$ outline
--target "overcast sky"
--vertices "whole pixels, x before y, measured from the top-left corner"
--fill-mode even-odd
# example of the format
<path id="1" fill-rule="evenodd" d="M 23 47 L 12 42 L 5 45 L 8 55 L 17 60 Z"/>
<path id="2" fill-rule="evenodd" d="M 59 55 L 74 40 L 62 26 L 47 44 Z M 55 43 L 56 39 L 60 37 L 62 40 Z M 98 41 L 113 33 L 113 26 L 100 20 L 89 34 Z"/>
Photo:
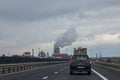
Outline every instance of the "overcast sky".
<path id="1" fill-rule="evenodd" d="M 71 27 L 75 28 L 75 29 L 77 33 L 77 37 L 75 41 L 70 45 L 63 48 L 61 50 L 62 53 L 68 52 L 68 55 L 72 53 L 74 47 L 80 47 L 78 46 L 87 47 L 88 49 L 88 54 L 91 56 L 95 56 L 96 53 L 100 53 L 101 52 L 103 56 L 120 56 L 120 0 L 0 0 L 0 55 L 4 54 L 7 55 L 11 55 L 16 54 L 21 55 L 25 51 L 31 51 L 31 49 L 35 49 L 35 55 L 39 54 L 38 53 L 38 47 L 42 50 L 51 54 L 53 53 L 53 46 L 57 38 Z"/>

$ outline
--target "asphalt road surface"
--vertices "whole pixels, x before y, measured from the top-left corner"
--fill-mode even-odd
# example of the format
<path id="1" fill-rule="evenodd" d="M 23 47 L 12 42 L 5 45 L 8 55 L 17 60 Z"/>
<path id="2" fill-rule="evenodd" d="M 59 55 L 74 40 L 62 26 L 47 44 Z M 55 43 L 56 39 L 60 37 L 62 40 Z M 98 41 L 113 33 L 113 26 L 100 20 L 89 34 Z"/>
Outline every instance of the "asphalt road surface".
<path id="1" fill-rule="evenodd" d="M 80 73 L 76 72 L 72 75 L 69 74 L 69 65 L 68 63 L 64 63 L 62 64 L 58 64 L 50 66 L 42 67 L 38 69 L 27 71 L 16 73 L 9 74 L 5 75 L 0 75 L 0 80 L 120 80 L 120 72 L 118 71 L 113 70 L 103 67 L 96 65 L 92 65 L 92 74 L 90 75 L 88 75 L 84 72 Z"/>

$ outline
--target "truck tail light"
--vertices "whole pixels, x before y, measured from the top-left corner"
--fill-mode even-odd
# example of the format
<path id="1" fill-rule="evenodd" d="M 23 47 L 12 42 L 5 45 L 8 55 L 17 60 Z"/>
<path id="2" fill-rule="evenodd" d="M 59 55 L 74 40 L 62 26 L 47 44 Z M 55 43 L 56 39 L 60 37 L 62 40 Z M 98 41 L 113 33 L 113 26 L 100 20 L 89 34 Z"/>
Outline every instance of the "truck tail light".
<path id="1" fill-rule="evenodd" d="M 70 64 L 72 64 L 72 59 L 70 59 Z"/>
<path id="2" fill-rule="evenodd" d="M 91 60 L 89 59 L 88 58 L 87 63 L 91 64 Z"/>

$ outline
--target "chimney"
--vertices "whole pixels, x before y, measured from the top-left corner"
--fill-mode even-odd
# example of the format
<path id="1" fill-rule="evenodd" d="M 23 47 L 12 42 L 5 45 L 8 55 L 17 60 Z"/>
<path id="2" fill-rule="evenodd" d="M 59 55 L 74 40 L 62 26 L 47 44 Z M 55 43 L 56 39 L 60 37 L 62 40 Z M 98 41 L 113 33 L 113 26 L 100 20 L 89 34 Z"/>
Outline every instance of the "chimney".
<path id="1" fill-rule="evenodd" d="M 32 49 L 32 57 L 34 57 L 34 49 Z"/>
<path id="2" fill-rule="evenodd" d="M 60 54 L 60 48 L 56 45 L 54 45 L 54 54 Z"/>

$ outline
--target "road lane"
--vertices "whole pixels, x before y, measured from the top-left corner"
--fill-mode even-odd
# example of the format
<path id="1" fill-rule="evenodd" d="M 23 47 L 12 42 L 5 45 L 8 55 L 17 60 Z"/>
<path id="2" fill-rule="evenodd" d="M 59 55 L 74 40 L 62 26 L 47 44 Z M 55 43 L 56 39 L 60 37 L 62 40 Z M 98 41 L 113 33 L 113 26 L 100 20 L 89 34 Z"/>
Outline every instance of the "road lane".
<path id="1" fill-rule="evenodd" d="M 7 75 L 3 76 L 0 76 L 0 80 L 103 80 L 102 78 L 98 76 L 94 71 L 93 73 L 93 70 L 91 75 L 87 75 L 86 73 L 77 73 L 77 72 L 72 75 L 69 74 L 69 64 L 65 63 L 63 64 L 59 64 L 58 66 L 58 64 L 54 66 L 49 66 L 45 67 L 30 71 L 20 73 Z M 120 80 L 120 78 L 116 77 L 119 79 L 114 78 L 114 77 L 111 79 L 109 79 L 109 75 L 108 77 L 109 74 L 105 75 L 100 72 L 100 74 L 104 75 L 103 76 L 108 78 L 108 80 L 116 80 Z M 102 70 L 100 67 L 93 65 L 93 69 L 94 69 L 99 72 L 100 71 Z"/>
<path id="2" fill-rule="evenodd" d="M 44 77 L 46 76 L 50 76 L 52 74 L 56 71 L 58 71 L 56 70 L 60 68 L 60 69 L 63 67 L 61 66 L 66 64 L 56 64 L 57 65 L 52 66 L 54 65 L 50 66 L 42 67 L 41 68 L 29 71 L 17 73 L 15 74 L 11 74 L 3 76 L 0 76 L 0 80 L 40 80 Z"/>
<path id="3" fill-rule="evenodd" d="M 63 67 L 63 71 L 62 72 L 60 68 L 58 75 L 57 73 L 57 75 L 53 75 L 49 77 L 50 78 L 46 80 L 102 80 L 99 76 L 92 72 L 92 75 L 88 75 L 85 73 L 78 73 L 76 72 L 72 75 L 69 74 L 69 65 L 66 65 L 66 67 Z"/>
<path id="4" fill-rule="evenodd" d="M 120 80 L 120 71 L 115 71 L 117 70 L 110 69 L 106 67 L 100 66 L 96 64 L 94 64 L 92 65 L 93 69 L 94 69 L 101 74 L 108 78 L 108 80 Z"/>
<path id="5" fill-rule="evenodd" d="M 104 80 L 109 80 L 107 78 L 102 75 L 92 68 L 91 70 Z"/>

